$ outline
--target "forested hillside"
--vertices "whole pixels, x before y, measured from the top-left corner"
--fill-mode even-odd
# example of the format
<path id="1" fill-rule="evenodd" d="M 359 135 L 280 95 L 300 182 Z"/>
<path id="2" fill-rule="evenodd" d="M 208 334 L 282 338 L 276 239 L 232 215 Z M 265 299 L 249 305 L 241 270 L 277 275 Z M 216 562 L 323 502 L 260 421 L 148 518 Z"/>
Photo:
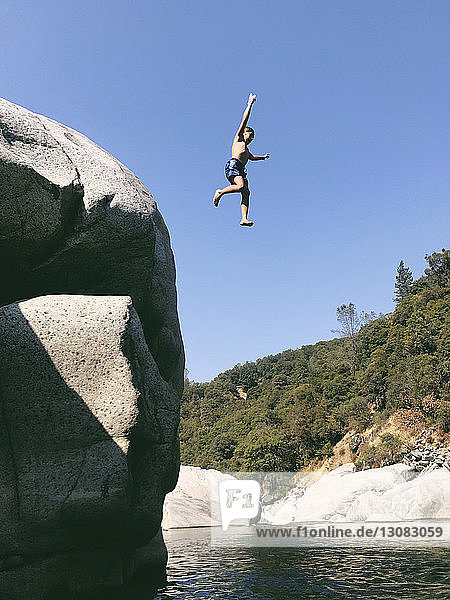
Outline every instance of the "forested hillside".
<path id="1" fill-rule="evenodd" d="M 450 249 L 424 256 L 428 265 L 423 276 L 414 281 L 409 269 L 401 262 L 398 268 L 395 283 L 396 308 L 392 313 L 376 318 L 374 314 L 360 314 L 352 303 L 337 308 L 340 337 L 235 366 L 207 383 L 186 382 L 182 404 L 180 430 L 182 463 L 223 470 L 299 470 L 313 460 L 329 456 L 335 444 L 349 431 L 362 431 L 371 425 L 383 423 L 393 414 L 407 424 L 419 419 L 436 426 L 444 432 L 450 430 Z M 396 440 L 386 439 L 386 443 L 395 446 Z"/>

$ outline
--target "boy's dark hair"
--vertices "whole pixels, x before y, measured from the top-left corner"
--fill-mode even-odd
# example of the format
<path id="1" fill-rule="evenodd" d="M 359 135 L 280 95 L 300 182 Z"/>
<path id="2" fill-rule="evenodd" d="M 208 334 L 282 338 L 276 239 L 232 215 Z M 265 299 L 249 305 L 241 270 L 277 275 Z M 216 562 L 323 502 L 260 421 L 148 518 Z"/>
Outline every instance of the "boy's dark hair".
<path id="1" fill-rule="evenodd" d="M 254 132 L 253 128 L 252 128 L 248 126 L 246 126 L 245 129 L 245 131 L 252 133 L 254 137 Z"/>

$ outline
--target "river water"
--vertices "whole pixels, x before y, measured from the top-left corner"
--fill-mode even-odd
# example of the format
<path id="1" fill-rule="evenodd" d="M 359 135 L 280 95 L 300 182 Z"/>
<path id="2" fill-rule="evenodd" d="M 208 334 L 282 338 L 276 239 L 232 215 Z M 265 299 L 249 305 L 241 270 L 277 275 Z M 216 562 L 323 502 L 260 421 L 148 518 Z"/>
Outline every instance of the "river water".
<path id="1" fill-rule="evenodd" d="M 159 591 L 157 600 L 168 600 L 221 599 L 225 600 L 246 599 L 261 600 L 332 599 L 360 600 L 364 599 L 383 600 L 403 599 L 414 600 L 450 600 L 450 549 L 445 547 L 401 548 L 294 548 L 290 547 L 268 548 L 227 548 L 211 546 L 209 528 L 194 528 L 165 531 L 164 536 L 169 555 L 167 587 Z"/>

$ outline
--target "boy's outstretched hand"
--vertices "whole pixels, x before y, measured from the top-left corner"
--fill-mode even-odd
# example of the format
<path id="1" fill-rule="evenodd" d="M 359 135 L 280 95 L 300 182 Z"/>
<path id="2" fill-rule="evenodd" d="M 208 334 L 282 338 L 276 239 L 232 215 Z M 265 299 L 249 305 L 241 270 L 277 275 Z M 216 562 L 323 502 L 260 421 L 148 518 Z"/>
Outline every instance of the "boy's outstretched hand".
<path id="1" fill-rule="evenodd" d="M 250 93 L 248 101 L 249 106 L 253 105 L 253 104 L 256 100 L 256 95 L 251 93 Z"/>
<path id="2" fill-rule="evenodd" d="M 269 159 L 270 155 L 269 153 L 268 153 L 264 155 L 264 159 Z"/>

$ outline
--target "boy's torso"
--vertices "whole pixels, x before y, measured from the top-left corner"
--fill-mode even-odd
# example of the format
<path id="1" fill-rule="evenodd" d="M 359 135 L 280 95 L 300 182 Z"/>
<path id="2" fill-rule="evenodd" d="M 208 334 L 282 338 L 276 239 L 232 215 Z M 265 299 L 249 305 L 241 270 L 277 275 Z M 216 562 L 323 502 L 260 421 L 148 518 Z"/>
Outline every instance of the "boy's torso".
<path id="1" fill-rule="evenodd" d="M 245 166 L 249 159 L 249 152 L 245 143 L 241 141 L 234 141 L 232 145 L 232 157 L 237 159 Z"/>

